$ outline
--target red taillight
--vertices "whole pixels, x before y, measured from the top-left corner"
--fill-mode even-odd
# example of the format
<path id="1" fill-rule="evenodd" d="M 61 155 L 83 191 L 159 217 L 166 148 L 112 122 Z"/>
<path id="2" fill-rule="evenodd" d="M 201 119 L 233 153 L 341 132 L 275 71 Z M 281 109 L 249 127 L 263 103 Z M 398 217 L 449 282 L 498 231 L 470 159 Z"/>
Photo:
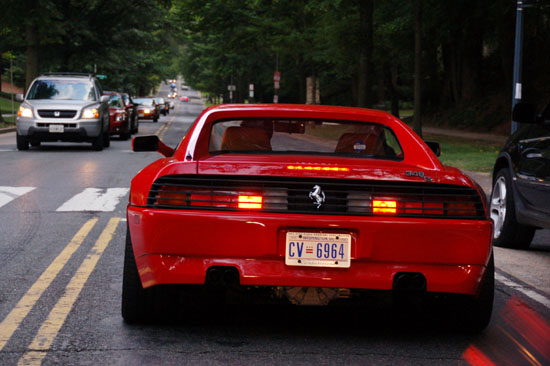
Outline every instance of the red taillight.
<path id="1" fill-rule="evenodd" d="M 263 196 L 257 196 L 239 195 L 238 198 L 238 208 L 251 209 L 262 209 Z"/>
<path id="2" fill-rule="evenodd" d="M 446 215 L 451 216 L 476 216 L 477 212 L 476 208 L 474 203 L 466 202 L 468 203 L 459 202 L 454 203 L 445 203 L 445 209 Z"/>
<path id="3" fill-rule="evenodd" d="M 391 200 L 373 200 L 372 203 L 372 209 L 374 214 L 396 214 L 397 212 L 397 201 Z"/>
<path id="4" fill-rule="evenodd" d="M 159 205 L 179 206 L 183 206 L 188 204 L 188 194 L 182 192 L 181 193 L 179 187 L 162 186 L 157 194 L 156 199 L 156 203 Z"/>

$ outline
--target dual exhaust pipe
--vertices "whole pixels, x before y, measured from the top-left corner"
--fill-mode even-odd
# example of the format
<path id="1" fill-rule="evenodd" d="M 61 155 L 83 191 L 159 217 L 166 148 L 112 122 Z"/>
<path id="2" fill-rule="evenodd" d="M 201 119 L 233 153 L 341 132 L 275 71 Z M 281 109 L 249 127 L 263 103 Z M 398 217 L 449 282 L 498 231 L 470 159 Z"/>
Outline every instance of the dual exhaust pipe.
<path id="1" fill-rule="evenodd" d="M 234 267 L 226 266 L 216 266 L 208 268 L 206 275 L 206 285 L 213 287 L 236 287 L 240 285 L 240 278 L 238 270 Z"/>

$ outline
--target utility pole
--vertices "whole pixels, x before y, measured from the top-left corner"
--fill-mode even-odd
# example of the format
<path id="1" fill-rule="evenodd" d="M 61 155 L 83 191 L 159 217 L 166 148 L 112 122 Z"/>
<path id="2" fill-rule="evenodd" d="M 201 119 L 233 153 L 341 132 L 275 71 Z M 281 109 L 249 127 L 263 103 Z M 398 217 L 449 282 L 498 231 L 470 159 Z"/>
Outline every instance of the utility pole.
<path id="1" fill-rule="evenodd" d="M 523 55 L 524 15 L 523 10 L 530 7 L 536 6 L 539 0 L 517 0 L 516 20 L 515 41 L 513 76 L 513 88 L 512 111 L 516 104 L 522 100 L 522 61 Z M 511 134 L 515 133 L 518 127 L 518 123 L 512 120 L 511 127 Z"/>

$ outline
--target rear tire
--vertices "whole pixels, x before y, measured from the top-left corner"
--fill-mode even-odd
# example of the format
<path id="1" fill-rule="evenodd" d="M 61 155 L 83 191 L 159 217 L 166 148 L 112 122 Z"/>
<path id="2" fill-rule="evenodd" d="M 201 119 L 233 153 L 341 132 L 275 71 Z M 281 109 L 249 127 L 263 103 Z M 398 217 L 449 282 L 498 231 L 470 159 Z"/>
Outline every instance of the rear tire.
<path id="1" fill-rule="evenodd" d="M 29 150 L 29 143 L 28 139 L 24 136 L 22 136 L 17 133 L 16 134 L 17 149 L 21 151 L 24 150 Z"/>
<path id="2" fill-rule="evenodd" d="M 120 135 L 120 138 L 123 140 L 127 140 L 131 137 L 131 133 L 129 132 L 125 133 L 121 133 Z"/>
<path id="3" fill-rule="evenodd" d="M 508 169 L 504 168 L 497 172 L 494 185 L 492 190 L 490 202 L 490 216 L 494 223 L 493 244 L 500 247 L 519 249 L 523 249 L 528 248 L 533 238 L 536 228 L 518 223 L 516 217 L 512 180 Z"/>
<path id="4" fill-rule="evenodd" d="M 155 302 L 155 296 L 156 288 L 144 289 L 141 282 L 138 272 L 133 251 L 129 229 L 127 229 L 125 250 L 124 259 L 123 282 L 122 287 L 122 304 L 121 308 L 122 316 L 125 322 L 130 324 L 143 322 L 149 319 L 152 313 Z"/>
<path id="5" fill-rule="evenodd" d="M 41 143 L 40 141 L 31 141 L 30 144 L 33 147 L 40 147 Z"/>
<path id="6" fill-rule="evenodd" d="M 155 118 L 154 116 L 153 122 L 156 122 L 154 123 L 158 122 L 159 117 L 157 115 Z"/>
<path id="7" fill-rule="evenodd" d="M 485 329 L 490 322 L 493 307 L 494 295 L 494 256 L 492 254 L 484 274 L 480 287 L 479 293 L 475 296 L 467 298 L 460 304 L 458 309 L 457 326 L 461 329 L 469 333 L 479 333 Z"/>
<path id="8" fill-rule="evenodd" d="M 103 135 L 103 147 L 110 147 L 110 134 L 111 133 L 107 132 Z"/>

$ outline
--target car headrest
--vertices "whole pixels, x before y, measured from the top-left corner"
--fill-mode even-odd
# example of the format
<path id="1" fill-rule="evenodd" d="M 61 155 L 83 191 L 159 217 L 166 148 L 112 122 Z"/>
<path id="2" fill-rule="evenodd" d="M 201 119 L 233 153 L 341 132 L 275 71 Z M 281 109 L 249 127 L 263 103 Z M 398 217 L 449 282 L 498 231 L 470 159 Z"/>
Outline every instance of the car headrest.
<path id="1" fill-rule="evenodd" d="M 226 129 L 223 135 L 221 145 L 221 149 L 225 151 L 271 151 L 272 149 L 268 132 L 264 129 L 255 127 L 243 127 L 231 126 Z"/>
<path id="2" fill-rule="evenodd" d="M 341 136 L 335 150 L 336 153 L 356 153 L 370 155 L 385 155 L 383 141 L 379 138 L 380 134 L 377 130 L 377 132 L 365 133 L 346 133 Z"/>

